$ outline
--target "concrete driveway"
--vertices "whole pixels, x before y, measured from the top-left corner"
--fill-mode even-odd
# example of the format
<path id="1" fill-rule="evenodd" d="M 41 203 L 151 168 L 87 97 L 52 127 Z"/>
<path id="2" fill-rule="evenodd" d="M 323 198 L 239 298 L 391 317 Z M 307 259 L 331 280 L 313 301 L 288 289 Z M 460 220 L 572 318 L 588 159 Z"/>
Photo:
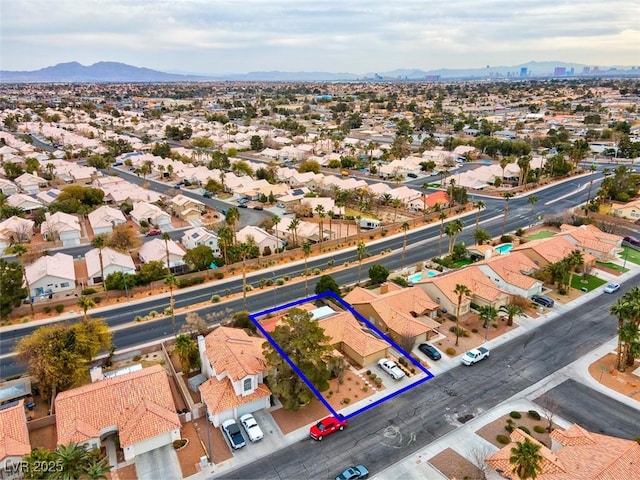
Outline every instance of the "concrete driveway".
<path id="1" fill-rule="evenodd" d="M 135 461 L 137 478 L 140 480 L 180 480 L 183 478 L 180 466 L 176 452 L 172 445 L 167 445 L 160 448 L 136 456 Z"/>

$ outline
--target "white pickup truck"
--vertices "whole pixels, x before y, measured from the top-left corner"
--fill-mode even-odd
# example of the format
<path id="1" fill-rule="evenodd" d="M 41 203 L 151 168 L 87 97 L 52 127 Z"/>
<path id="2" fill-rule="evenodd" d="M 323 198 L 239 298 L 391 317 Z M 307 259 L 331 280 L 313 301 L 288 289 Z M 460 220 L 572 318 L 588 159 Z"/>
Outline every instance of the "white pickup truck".
<path id="1" fill-rule="evenodd" d="M 490 353 L 488 349 L 483 347 L 478 347 L 478 348 L 470 350 L 465 353 L 461 359 L 461 362 L 465 365 L 472 365 L 484 359 L 489 357 Z"/>

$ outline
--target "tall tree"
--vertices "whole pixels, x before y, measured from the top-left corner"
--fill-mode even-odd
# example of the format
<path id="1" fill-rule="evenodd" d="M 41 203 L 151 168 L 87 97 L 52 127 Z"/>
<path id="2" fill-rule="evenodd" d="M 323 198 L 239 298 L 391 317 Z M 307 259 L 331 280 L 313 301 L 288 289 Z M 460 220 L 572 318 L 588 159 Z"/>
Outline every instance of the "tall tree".
<path id="1" fill-rule="evenodd" d="M 451 221 L 446 225 L 445 229 L 445 233 L 449 236 L 448 252 L 449 256 L 452 253 L 455 242 L 458 236 L 462 231 L 464 227 L 462 220 L 456 219 Z"/>
<path id="2" fill-rule="evenodd" d="M 478 230 L 479 226 L 480 215 L 481 211 L 485 208 L 485 203 L 481 200 L 480 200 L 476 202 L 475 201 L 474 206 L 477 210 L 476 215 L 475 230 Z"/>
<path id="3" fill-rule="evenodd" d="M 26 273 L 25 263 L 23 257 L 27 254 L 29 254 L 29 248 L 22 244 L 18 243 L 6 249 L 6 253 L 14 254 L 19 260 L 22 273 L 26 287 L 27 294 L 24 296 L 28 296 L 29 300 L 30 310 L 31 316 L 33 319 L 35 315 L 34 308 L 34 301 L 33 301 L 28 277 Z M 18 292 L 21 293 L 20 289 Z"/>
<path id="4" fill-rule="evenodd" d="M 172 328 L 174 336 L 178 335 L 177 334 L 177 329 L 175 317 L 175 303 L 173 291 L 175 286 L 179 285 L 177 279 L 173 274 L 166 275 L 164 283 L 169 287 L 170 295 L 170 303 L 169 307 L 170 311 Z"/>
<path id="5" fill-rule="evenodd" d="M 535 195 L 530 195 L 527 200 L 531 207 L 531 214 L 533 218 L 535 204 L 538 202 L 539 198 Z"/>
<path id="6" fill-rule="evenodd" d="M 482 323 L 485 330 L 485 342 L 488 336 L 489 324 L 495 321 L 498 316 L 498 311 L 494 306 L 489 304 L 490 305 L 482 305 L 478 307 L 479 317 Z"/>
<path id="7" fill-rule="evenodd" d="M 225 217 L 225 221 L 229 226 L 233 233 L 233 238 L 234 246 L 237 242 L 236 231 L 236 226 L 239 221 L 240 217 L 240 213 L 238 207 L 232 207 L 227 210 Z"/>
<path id="8" fill-rule="evenodd" d="M 198 345 L 191 336 L 185 334 L 181 334 L 177 336 L 175 344 L 175 351 L 179 359 L 182 371 L 184 375 L 188 375 L 193 368 L 196 368 L 199 363 L 199 358 Z"/>
<path id="9" fill-rule="evenodd" d="M 442 242 L 444 231 L 444 221 L 447 217 L 447 214 L 443 211 L 441 211 L 439 215 L 440 224 L 439 233 L 439 256 L 442 256 Z"/>
<path id="10" fill-rule="evenodd" d="M 277 215 L 273 215 L 272 217 L 272 221 L 274 226 L 275 231 L 275 235 L 279 242 L 280 242 L 279 236 L 278 233 L 278 225 L 281 221 L 281 217 Z M 275 253 L 279 254 L 280 258 L 284 249 L 280 248 L 278 248 Z"/>
<path id="11" fill-rule="evenodd" d="M 83 321 L 87 322 L 89 318 L 87 312 L 89 308 L 93 308 L 96 305 L 94 300 L 86 296 L 83 296 L 78 299 L 77 305 L 83 310 Z"/>
<path id="12" fill-rule="evenodd" d="M 523 442 L 517 442 L 515 447 L 512 447 L 509 462 L 514 466 L 512 471 L 522 480 L 526 480 L 530 479 L 535 480 L 537 476 L 542 470 L 542 465 L 543 458 L 540 453 L 541 445 L 534 443 L 526 437 Z"/>
<path id="13" fill-rule="evenodd" d="M 405 258 L 407 242 L 407 233 L 410 227 L 410 226 L 408 222 L 404 222 L 401 227 L 404 233 L 403 240 L 402 262 L 402 266 L 404 269 L 405 263 Z"/>
<path id="14" fill-rule="evenodd" d="M 510 198 L 514 197 L 514 194 L 511 192 L 506 192 L 502 195 L 505 199 L 505 207 L 503 220 L 502 231 L 502 235 L 504 235 L 506 230 L 506 223 L 509 210 L 509 202 Z"/>
<path id="15" fill-rule="evenodd" d="M 165 254 L 166 264 L 167 274 L 171 274 L 170 259 L 169 246 L 169 242 L 171 239 L 170 233 L 164 232 L 161 237 L 164 242 L 165 246 Z"/>
<path id="16" fill-rule="evenodd" d="M 573 284 L 573 278 L 574 274 L 577 269 L 582 267 L 584 263 L 584 258 L 581 251 L 577 249 L 575 249 L 564 259 L 566 264 L 569 268 L 570 276 L 569 274 L 568 288 Z"/>
<path id="17" fill-rule="evenodd" d="M 356 248 L 356 251 L 359 264 L 358 273 L 358 285 L 360 284 L 361 278 L 361 274 L 362 262 L 365 257 L 366 253 L 366 246 L 363 242 L 359 242 Z"/>
<path id="18" fill-rule="evenodd" d="M 312 393 L 300 376 L 295 372 L 287 360 L 291 361 L 320 392 L 329 388 L 330 371 L 328 367 L 333 348 L 330 344 L 330 338 L 326 336 L 323 329 L 319 326 L 318 322 L 313 320 L 310 312 L 297 308 L 292 308 L 271 333 L 272 338 L 286 355 L 283 355 L 268 342 L 263 343 L 263 351 L 270 372 L 269 377 L 269 385 L 272 392 L 283 400 L 284 409 L 295 410 L 311 401 Z"/>
<path id="19" fill-rule="evenodd" d="M 225 264 L 228 264 L 230 261 L 230 257 L 229 253 L 231 248 L 233 245 L 233 232 L 229 226 L 223 225 L 218 228 L 217 232 L 218 240 L 218 244 L 222 253 Z"/>
<path id="20" fill-rule="evenodd" d="M 296 218 L 293 218 L 287 228 L 287 230 L 291 232 L 293 244 L 296 246 L 298 245 L 297 236 L 297 231 L 300 225 L 300 221 Z"/>
<path id="21" fill-rule="evenodd" d="M 244 309 L 248 310 L 247 300 L 246 296 L 247 292 L 246 275 L 246 262 L 247 258 L 251 255 L 252 243 L 255 247 L 255 243 L 252 237 L 248 236 L 248 242 L 244 242 L 237 245 L 239 255 L 242 261 L 242 288 Z"/>
<path id="22" fill-rule="evenodd" d="M 311 245 L 308 241 L 302 244 L 302 249 L 304 257 L 304 264 L 305 268 L 304 272 L 305 282 L 305 295 L 307 296 L 309 295 L 308 286 L 308 269 L 307 264 L 308 258 L 311 252 Z"/>
<path id="23" fill-rule="evenodd" d="M 91 244 L 93 247 L 98 249 L 98 255 L 101 275 L 102 287 L 106 292 L 106 288 L 104 282 L 105 278 L 104 277 L 103 250 L 106 245 L 107 238 L 103 235 L 96 235 L 91 242 Z"/>
<path id="24" fill-rule="evenodd" d="M 4 259 L 0 259 L 0 317 L 5 317 L 15 308 L 19 307 L 24 299 L 29 295 L 29 290 L 23 286 L 24 278 L 24 271 L 22 266 L 15 262 L 8 262 Z"/>
<path id="25" fill-rule="evenodd" d="M 597 170 L 596 166 L 592 164 L 589 169 L 591 174 L 589 185 L 587 200 L 585 206 L 585 214 L 588 218 L 589 214 L 589 204 L 591 200 L 591 194 L 594 178 L 594 174 Z"/>
<path id="26" fill-rule="evenodd" d="M 325 210 L 323 205 L 317 205 L 315 209 L 315 213 L 317 213 L 319 217 L 319 243 L 323 242 L 324 238 L 323 224 L 323 220 L 325 217 Z"/>
<path id="27" fill-rule="evenodd" d="M 507 316 L 507 326 L 512 326 L 514 317 L 523 315 L 524 311 L 522 307 L 514 303 L 510 303 L 500 306 L 499 311 Z"/>
<path id="28" fill-rule="evenodd" d="M 463 297 L 470 297 L 472 293 L 470 289 L 466 285 L 462 284 L 456 284 L 454 291 L 457 296 L 457 302 L 456 325 L 456 339 L 455 346 L 458 346 L 459 342 L 459 337 L 460 329 L 459 325 L 461 305 Z"/>

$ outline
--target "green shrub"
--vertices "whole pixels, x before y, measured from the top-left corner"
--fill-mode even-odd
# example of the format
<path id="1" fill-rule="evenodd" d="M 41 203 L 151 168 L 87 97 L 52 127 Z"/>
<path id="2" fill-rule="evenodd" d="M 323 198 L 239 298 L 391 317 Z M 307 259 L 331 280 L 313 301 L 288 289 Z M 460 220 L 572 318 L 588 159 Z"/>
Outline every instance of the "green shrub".
<path id="1" fill-rule="evenodd" d="M 281 286 L 285 284 L 285 282 L 284 278 L 278 278 L 276 281 L 276 285 L 279 286 Z"/>
<path id="2" fill-rule="evenodd" d="M 523 426 L 518 426 L 517 428 L 523 431 L 529 435 L 531 434 L 530 430 L 527 427 Z"/>
<path id="3" fill-rule="evenodd" d="M 94 297 L 93 300 L 96 304 L 98 304 L 102 301 L 102 297 L 101 297 L 97 296 L 99 297 Z"/>
<path id="4" fill-rule="evenodd" d="M 372 370 L 367 370 L 366 373 L 366 375 L 370 376 L 372 372 L 370 371 Z"/>
<path id="5" fill-rule="evenodd" d="M 449 330 L 454 333 L 458 332 L 457 333 L 457 335 L 461 337 L 470 337 L 471 333 L 463 328 L 461 327 L 456 327 L 455 325 L 449 328 Z"/>
<path id="6" fill-rule="evenodd" d="M 374 380 L 377 386 L 383 385 L 382 384 L 383 382 L 381 378 L 380 377 L 376 377 Z"/>
<path id="7" fill-rule="evenodd" d="M 245 287 L 245 291 L 248 292 L 252 291 L 253 289 L 254 288 L 250 285 L 246 285 Z"/>
<path id="8" fill-rule="evenodd" d="M 134 319 L 135 322 L 139 323 L 143 321 L 143 317 L 138 315 Z"/>
<path id="9" fill-rule="evenodd" d="M 135 355 L 137 356 L 134 356 L 132 360 L 135 362 L 139 361 L 141 360 L 141 356 L 139 355 Z"/>
<path id="10" fill-rule="evenodd" d="M 472 331 L 472 333 L 478 333 L 478 329 L 476 328 L 474 328 L 470 331 Z"/>
<path id="11" fill-rule="evenodd" d="M 514 420 L 510 418 L 506 420 L 505 430 L 510 433 L 515 429 L 515 422 L 513 421 Z"/>
<path id="12" fill-rule="evenodd" d="M 449 356 L 454 356 L 456 353 L 456 349 L 452 347 L 448 347 L 445 351 L 445 353 Z"/>
<path id="13" fill-rule="evenodd" d="M 496 438 L 497 442 L 501 444 L 506 445 L 510 443 L 510 439 L 508 436 L 500 434 L 501 435 L 497 435 Z"/>
<path id="14" fill-rule="evenodd" d="M 511 411 L 509 414 L 510 417 L 514 419 L 520 419 L 521 417 L 521 413 L 517 411 Z"/>
<path id="15" fill-rule="evenodd" d="M 49 314 L 51 312 L 52 308 L 50 306 L 46 306 L 43 308 L 43 312 L 46 314 Z"/>
<path id="16" fill-rule="evenodd" d="M 540 425 L 535 425 L 533 428 L 535 432 L 541 434 L 545 432 L 546 432 L 546 428 Z"/>
<path id="17" fill-rule="evenodd" d="M 217 272 L 214 272 L 214 278 L 218 280 L 223 279 L 224 277 L 224 272 L 219 271 L 215 271 Z"/>
<path id="18" fill-rule="evenodd" d="M 54 308 L 57 313 L 62 313 L 64 311 L 65 307 L 65 306 L 61 304 L 56 304 Z"/>
<path id="19" fill-rule="evenodd" d="M 500 238 L 500 242 L 503 243 L 507 243 L 512 242 L 513 239 L 512 238 L 510 235 L 502 235 Z"/>
<path id="20" fill-rule="evenodd" d="M 529 410 L 528 413 L 529 418 L 531 418 L 535 420 L 540 420 L 541 418 L 540 414 L 535 410 Z"/>
<path id="21" fill-rule="evenodd" d="M 85 296 L 91 295 L 97 293 L 97 290 L 93 288 L 86 288 L 81 291 L 81 293 L 84 297 Z"/>
<path id="22" fill-rule="evenodd" d="M 391 281 L 400 286 L 404 287 L 408 287 L 409 285 L 409 283 L 404 278 L 400 277 L 395 277 L 397 278 L 393 278 Z"/>
<path id="23" fill-rule="evenodd" d="M 314 268 L 312 272 L 313 272 L 313 275 L 319 275 L 321 272 L 322 271 L 318 268 Z"/>
<path id="24" fill-rule="evenodd" d="M 407 365 L 407 361 L 404 357 L 400 357 L 398 361 L 398 363 L 399 363 L 404 366 L 406 367 Z"/>
<path id="25" fill-rule="evenodd" d="M 211 296 L 211 302 L 214 303 L 218 303 L 220 300 L 220 296 L 215 294 Z"/>
<path id="26" fill-rule="evenodd" d="M 195 285 L 204 283 L 206 279 L 205 278 L 204 276 L 196 276 L 198 277 L 193 277 L 189 278 L 179 279 L 177 283 L 178 288 L 183 288 Z"/>
<path id="27" fill-rule="evenodd" d="M 345 404 L 349 404 L 351 400 L 349 397 L 345 397 L 344 399 L 343 397 L 343 403 Z"/>
<path id="28" fill-rule="evenodd" d="M 154 310 L 153 310 L 148 313 L 149 318 L 150 317 L 153 318 L 157 316 L 158 314 L 158 312 Z"/>

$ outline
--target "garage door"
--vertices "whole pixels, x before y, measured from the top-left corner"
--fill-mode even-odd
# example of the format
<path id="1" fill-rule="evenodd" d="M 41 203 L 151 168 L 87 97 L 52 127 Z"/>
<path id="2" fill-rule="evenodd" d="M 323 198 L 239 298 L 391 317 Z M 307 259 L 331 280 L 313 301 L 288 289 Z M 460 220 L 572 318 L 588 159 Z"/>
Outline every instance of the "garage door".
<path id="1" fill-rule="evenodd" d="M 265 404 L 265 399 L 257 399 L 250 403 L 239 406 L 237 410 L 238 418 L 247 413 L 252 413 L 263 408 Z"/>

